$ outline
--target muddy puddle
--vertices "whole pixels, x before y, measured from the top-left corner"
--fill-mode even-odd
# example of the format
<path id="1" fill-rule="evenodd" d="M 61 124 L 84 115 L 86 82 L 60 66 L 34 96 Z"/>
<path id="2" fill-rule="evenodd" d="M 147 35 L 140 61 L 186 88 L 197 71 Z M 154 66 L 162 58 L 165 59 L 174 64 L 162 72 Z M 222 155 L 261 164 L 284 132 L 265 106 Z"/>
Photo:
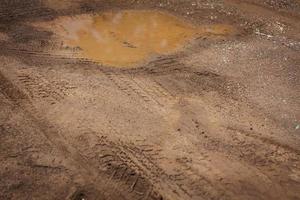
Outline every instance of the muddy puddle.
<path id="1" fill-rule="evenodd" d="M 95 15 L 80 15 L 72 17 L 61 17 L 49 23 L 41 25 L 55 31 L 62 39 L 65 46 L 74 47 L 79 47 L 82 57 L 98 62 L 105 65 L 119 67 L 132 67 L 143 63 L 153 57 L 160 55 L 170 54 L 183 47 L 189 41 L 197 37 L 205 35 L 226 35 L 234 33 L 234 28 L 229 25 L 214 25 L 196 26 L 171 14 L 159 11 L 129 10 L 123 11 L 114 11 L 106 12 Z"/>

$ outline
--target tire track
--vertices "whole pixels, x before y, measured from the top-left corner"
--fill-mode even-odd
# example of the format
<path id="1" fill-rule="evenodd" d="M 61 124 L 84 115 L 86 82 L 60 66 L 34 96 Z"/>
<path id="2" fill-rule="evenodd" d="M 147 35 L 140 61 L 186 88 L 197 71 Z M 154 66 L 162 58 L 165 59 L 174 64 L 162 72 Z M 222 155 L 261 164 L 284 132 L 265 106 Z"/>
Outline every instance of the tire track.
<path id="1" fill-rule="evenodd" d="M 62 101 L 71 93 L 70 86 L 67 86 L 59 82 L 52 82 L 48 81 L 45 77 L 40 74 L 36 72 L 32 72 L 31 70 L 22 69 L 24 70 L 18 70 L 16 74 L 19 85 L 21 85 L 25 90 L 28 94 L 31 100 L 41 100 L 47 102 L 52 105 Z"/>
<path id="2" fill-rule="evenodd" d="M 141 172 L 153 185 L 160 193 L 164 195 L 168 194 L 167 199 L 190 199 L 189 195 L 187 195 L 186 191 L 182 190 L 178 185 L 178 184 L 169 179 L 169 175 L 162 169 L 153 161 L 153 157 L 150 157 L 144 152 L 148 152 L 143 146 L 142 150 L 134 146 L 138 145 L 134 143 L 132 144 L 126 144 L 121 141 L 117 141 L 119 142 L 114 145 L 119 147 L 121 151 L 125 153 L 130 160 L 130 162 L 137 166 L 137 170 Z M 107 128 L 113 133 L 111 134 L 120 135 L 120 133 L 114 128 L 108 124 Z M 149 146 L 148 149 L 149 151 Z"/>
<path id="3" fill-rule="evenodd" d="M 271 139 L 261 136 L 257 133 L 249 132 L 236 128 L 230 127 L 226 127 L 230 141 L 225 142 L 220 138 L 211 136 L 210 134 L 205 131 L 199 129 L 199 122 L 191 120 L 190 122 L 186 122 L 181 125 L 181 131 L 187 133 L 191 136 L 198 132 L 199 134 L 199 139 L 194 139 L 196 145 L 201 147 L 201 153 L 203 149 L 212 153 L 219 153 L 236 161 L 242 163 L 260 171 L 274 181 L 279 182 L 291 179 L 287 176 L 279 176 L 278 172 L 273 173 L 275 168 L 286 174 L 295 173 L 300 173 L 299 169 L 296 166 L 300 165 L 298 158 L 300 154 L 298 150 L 286 145 L 277 142 Z M 266 157 L 262 159 L 261 154 Z M 222 189 L 217 190 L 222 192 Z"/>
<path id="4" fill-rule="evenodd" d="M 125 163 L 130 163 L 130 167 L 134 169 L 141 174 L 149 174 L 145 177 L 148 179 L 150 175 L 151 179 L 149 180 L 154 180 L 156 182 L 152 185 L 156 185 L 160 180 L 157 175 L 153 174 L 152 167 L 153 169 L 156 167 L 156 171 L 158 171 L 163 175 L 163 171 L 157 167 L 155 164 L 144 158 L 143 158 L 134 151 L 130 150 L 125 144 L 121 143 L 116 144 L 112 144 L 111 141 L 107 141 L 110 143 L 110 148 L 118 147 L 119 154 L 119 158 Z M 67 154 L 72 154 L 69 156 L 75 157 L 78 162 L 83 163 L 89 163 L 88 160 L 83 157 L 82 156 L 77 148 L 70 146 L 66 139 L 62 138 L 58 134 L 54 134 L 50 136 L 50 134 L 46 134 L 47 138 L 54 144 L 58 145 L 61 150 Z M 44 90 L 39 88 L 38 80 L 43 83 L 43 77 L 33 78 L 27 74 L 22 70 L 17 76 L 19 79 L 20 83 L 24 84 L 27 90 L 31 91 L 32 95 L 29 95 L 29 99 L 34 99 L 37 92 L 38 97 L 46 98 L 43 92 Z M 142 93 L 140 88 L 135 85 L 131 86 L 133 82 L 125 82 L 127 81 L 126 77 L 121 77 L 123 78 L 117 79 L 123 84 L 130 88 L 136 95 L 144 95 L 144 102 L 150 102 L 149 97 Z M 140 195 L 142 194 L 147 197 L 144 199 L 161 199 L 160 195 L 152 189 L 148 189 L 146 193 L 136 192 Z M 138 176 L 133 180 L 129 180 L 133 182 L 130 187 L 131 191 L 135 191 L 141 183 L 145 182 L 146 179 Z M 125 166 L 129 164 L 126 164 L 123 169 L 123 164 L 118 166 L 119 170 L 115 170 L 111 176 L 110 180 L 115 179 L 120 170 L 124 170 L 123 174 L 128 174 L 125 169 L 129 167 Z M 95 170 L 87 168 L 88 172 L 90 169 L 93 173 L 92 176 L 97 176 Z M 109 129 L 117 134 L 115 129 L 112 127 Z M 109 160 L 106 164 L 113 165 Z M 50 128 L 43 128 L 46 132 Z M 173 189 L 168 189 L 172 194 Z M 104 156 L 104 158 L 110 158 L 110 156 Z M 19 89 L 15 88 L 14 91 L 19 91 Z M 168 185 L 172 185 L 170 182 Z M 117 80 L 116 78 L 112 80 Z M 26 97 L 28 95 L 23 95 Z M 13 85 L 10 86 L 13 87 Z"/>
<path id="5" fill-rule="evenodd" d="M 97 141 L 95 145 L 91 148 L 87 147 L 81 152 L 86 152 L 87 159 L 98 159 L 102 170 L 103 170 L 107 173 L 111 180 L 116 180 L 120 182 L 120 185 L 125 184 L 129 189 L 129 191 L 134 192 L 144 198 L 141 199 L 191 199 L 192 195 L 183 188 L 182 184 L 178 183 L 176 179 L 169 175 L 155 163 L 154 157 L 157 157 L 159 150 L 153 152 L 154 147 L 150 145 L 145 145 L 143 142 L 140 146 L 136 143 L 125 143 L 120 140 L 116 141 L 109 140 L 107 137 L 103 136 L 99 138 L 98 134 L 89 130 L 85 130 L 84 132 L 91 134 L 85 137 L 88 138 L 93 138 L 93 141 Z M 111 126 L 109 125 L 105 125 L 109 133 L 108 135 L 120 135 L 121 133 Z M 105 132 L 104 130 L 100 130 L 100 133 Z M 84 139 L 80 138 L 81 142 Z"/>
<path id="6" fill-rule="evenodd" d="M 114 180 L 118 186 L 123 186 L 127 187 L 127 191 L 137 196 L 137 199 L 152 199 L 158 200 L 163 198 L 155 188 L 157 187 L 148 179 L 140 165 L 133 160 L 130 156 L 125 144 L 120 142 L 114 142 L 110 140 L 105 136 L 98 136 L 98 134 L 90 130 L 86 130 L 83 132 L 87 133 L 82 137 L 89 138 L 93 138 L 94 145 L 90 147 L 86 147 L 83 152 L 85 152 L 85 156 L 89 159 L 97 160 L 96 164 L 100 169 L 106 173 L 109 180 Z M 84 138 L 80 138 L 81 141 Z"/>
<path id="7" fill-rule="evenodd" d="M 145 66 L 130 70 L 130 69 L 125 72 L 131 74 L 136 75 L 161 75 L 173 73 L 183 72 L 187 70 L 189 70 L 183 66 L 178 60 L 179 56 L 183 56 L 184 55 L 180 55 L 174 54 L 176 55 L 160 57 L 153 61 L 151 61 L 147 64 Z"/>
<path id="8" fill-rule="evenodd" d="M 17 106 L 26 113 L 28 121 L 35 126 L 37 130 L 40 130 L 42 134 L 46 137 L 55 148 L 65 156 L 71 159 L 78 170 L 77 173 L 82 174 L 86 182 L 102 189 L 102 191 L 112 191 L 109 195 L 115 199 L 120 199 L 121 196 L 123 200 L 124 199 L 135 199 L 134 195 L 130 193 L 126 193 L 126 196 L 123 191 L 117 188 L 117 187 L 112 181 L 110 185 L 107 184 L 108 180 L 106 180 L 102 177 L 100 172 L 95 166 L 91 165 L 88 159 L 87 159 L 73 146 L 51 125 L 47 124 L 47 120 L 43 119 L 43 118 L 28 101 L 29 101 L 28 96 L 21 91 L 18 87 L 11 83 L 11 81 L 3 75 L 4 74 L 0 71 L 1 92 L 9 99 L 15 103 L 15 106 Z"/>
<path id="9" fill-rule="evenodd" d="M 133 78 L 129 75 L 118 72 L 114 72 L 102 69 L 103 74 L 122 92 L 126 94 L 128 96 L 132 98 L 137 99 L 137 101 L 141 101 L 144 103 L 140 104 L 140 105 L 146 109 L 149 113 L 154 113 L 153 108 L 159 108 L 162 106 L 157 101 L 147 94 L 147 92 L 134 82 Z"/>

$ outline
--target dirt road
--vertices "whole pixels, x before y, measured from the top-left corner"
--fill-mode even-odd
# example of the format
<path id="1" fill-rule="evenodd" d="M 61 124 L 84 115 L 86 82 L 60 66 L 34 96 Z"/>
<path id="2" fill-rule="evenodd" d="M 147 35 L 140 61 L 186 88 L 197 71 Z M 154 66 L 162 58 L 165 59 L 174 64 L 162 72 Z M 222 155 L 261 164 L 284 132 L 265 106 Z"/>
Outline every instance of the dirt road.
<path id="1" fill-rule="evenodd" d="M 137 0 L 126 1 L 84 0 L 61 1 L 51 0 L 0 0 L 0 199 L 26 199 L 117 200 L 121 199 L 138 200 L 205 200 L 209 199 L 220 200 L 300 200 L 300 0 L 163 0 L 159 1 Z M 102 46 L 98 52 L 109 52 L 96 61 L 90 52 L 84 54 L 85 47 L 82 43 L 66 42 L 65 26 L 58 23 L 80 20 L 101 26 L 98 31 L 104 31 L 103 25 L 114 16 L 129 16 L 123 23 L 130 23 L 138 18 L 145 24 L 153 23 L 149 12 L 164 19 L 155 21 L 138 40 L 128 33 L 128 42 L 116 32 L 121 30 L 106 24 L 107 36 L 114 48 L 113 54 L 108 51 L 111 45 Z M 167 37 L 159 46 L 153 46 L 159 36 L 156 26 L 165 31 L 169 29 L 178 32 L 167 33 L 173 42 L 180 41 L 180 46 L 167 46 L 168 53 L 161 53 L 169 41 Z M 145 61 L 130 66 L 122 67 L 122 58 L 127 64 L 133 60 L 127 59 L 132 53 Z M 87 29 L 83 25 L 81 37 L 85 38 Z M 179 40 L 179 35 L 193 38 Z M 92 36 L 100 40 L 100 36 L 91 32 Z M 123 30 L 128 31 L 128 26 L 122 24 Z M 148 16 L 136 17 L 138 12 Z M 74 30 L 73 24 L 67 31 Z M 182 29 L 191 30 L 186 34 Z M 174 22 L 167 22 L 170 17 Z"/>

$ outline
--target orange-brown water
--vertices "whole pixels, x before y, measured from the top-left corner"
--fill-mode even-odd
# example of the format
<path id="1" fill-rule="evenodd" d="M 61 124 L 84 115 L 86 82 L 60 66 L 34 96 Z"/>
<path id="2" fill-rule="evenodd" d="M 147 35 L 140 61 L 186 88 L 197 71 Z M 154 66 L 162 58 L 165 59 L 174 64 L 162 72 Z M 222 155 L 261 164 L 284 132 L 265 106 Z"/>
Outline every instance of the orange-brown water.
<path id="1" fill-rule="evenodd" d="M 82 55 L 87 58 L 101 63 L 105 65 L 120 67 L 130 67 L 139 64 L 156 55 L 169 54 L 179 49 L 188 41 L 200 35 L 214 34 L 215 35 L 223 35 L 230 34 L 233 30 L 232 26 L 224 25 L 217 25 L 197 27 L 179 18 L 167 13 L 157 11 L 125 10 L 126 11 L 106 12 L 96 15 L 82 15 L 74 17 L 62 17 L 54 21 L 52 27 L 62 37 L 64 42 L 67 46 L 80 47 Z"/>

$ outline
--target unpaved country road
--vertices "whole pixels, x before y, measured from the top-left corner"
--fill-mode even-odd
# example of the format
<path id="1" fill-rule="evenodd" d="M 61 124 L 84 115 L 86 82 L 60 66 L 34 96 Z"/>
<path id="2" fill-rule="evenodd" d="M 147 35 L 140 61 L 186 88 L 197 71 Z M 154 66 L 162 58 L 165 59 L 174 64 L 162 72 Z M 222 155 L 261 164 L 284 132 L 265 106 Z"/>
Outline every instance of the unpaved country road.
<path id="1" fill-rule="evenodd" d="M 53 0 L 0 0 L 0 199 L 16 199 L 117 200 L 121 199 L 136 200 L 221 200 L 300 200 L 300 1 L 296 0 L 181 0 L 157 1 L 139 0 L 126 1 L 82 0 L 59 1 Z M 133 67 L 114 67 L 83 57 L 83 48 L 65 45 L 62 36 L 52 24 L 58 20 L 72 20 L 85 19 L 89 16 L 102 16 L 104 21 L 108 19 L 100 13 L 123 13 L 128 12 L 159 12 L 174 16 L 198 27 L 207 26 L 206 34 L 198 35 L 176 51 L 154 57 Z M 223 26 L 234 28 L 235 34 L 218 34 Z M 135 51 L 136 46 L 127 41 L 122 41 L 122 47 Z M 120 40 L 120 35 L 109 32 L 111 39 Z M 149 36 L 158 34 L 147 29 Z M 163 41 L 161 48 L 168 43 Z M 109 46 L 100 52 L 108 51 Z M 152 44 L 143 44 L 150 48 Z"/>

